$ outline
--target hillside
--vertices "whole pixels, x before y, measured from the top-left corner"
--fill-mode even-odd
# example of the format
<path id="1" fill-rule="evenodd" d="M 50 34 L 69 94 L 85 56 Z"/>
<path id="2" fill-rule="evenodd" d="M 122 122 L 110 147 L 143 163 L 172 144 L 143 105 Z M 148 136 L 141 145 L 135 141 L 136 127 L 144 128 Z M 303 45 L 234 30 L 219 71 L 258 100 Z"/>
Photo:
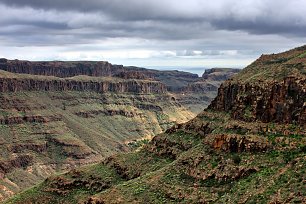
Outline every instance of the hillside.
<path id="1" fill-rule="evenodd" d="M 306 138 L 305 121 L 306 85 L 305 64 L 306 56 L 304 56 L 306 45 L 283 53 L 262 57 L 246 68 L 233 79 L 223 83 L 219 90 L 218 95 L 207 109 L 191 120 L 183 124 L 177 125 L 154 137 L 152 141 L 139 150 L 131 153 L 114 155 L 95 165 L 91 165 L 49 178 L 42 183 L 10 199 L 7 203 L 148 203 L 305 203 L 306 193 Z M 286 62 L 270 63 L 271 59 L 278 59 L 284 56 L 291 56 L 290 65 L 293 69 L 281 78 L 266 73 L 279 73 L 288 68 Z M 254 72 L 258 74 L 250 79 Z M 256 67 L 259 61 L 261 66 Z"/>
<path id="2" fill-rule="evenodd" d="M 217 86 L 222 82 L 210 80 L 203 83 L 201 90 L 187 91 L 176 88 L 171 92 L 169 87 L 159 80 L 144 76 L 139 73 L 135 75 L 134 68 L 116 76 L 108 75 L 103 76 L 77 75 L 90 73 L 90 67 L 84 66 L 95 62 L 86 62 L 83 67 L 81 62 L 64 62 L 58 67 L 54 68 L 51 62 L 44 62 L 49 69 L 36 63 L 21 61 L 10 61 L 2 59 L 0 63 L 3 69 L 7 66 L 11 72 L 0 70 L 0 148 L 1 152 L 0 167 L 0 200 L 3 200 L 22 190 L 38 183 L 47 177 L 56 173 L 69 170 L 78 166 L 95 163 L 118 152 L 126 152 L 132 150 L 145 143 L 155 135 L 165 130 L 174 124 L 185 122 L 192 118 L 209 103 L 216 94 Z M 181 74 L 181 78 L 187 77 L 182 84 L 177 83 L 182 87 L 193 83 L 189 78 L 199 82 L 202 78 L 193 78 L 193 74 L 167 71 L 159 74 L 173 79 Z M 69 63 L 78 64 L 83 70 L 65 77 L 53 76 L 47 73 L 63 73 L 67 70 L 74 70 L 77 66 L 70 69 Z M 32 70 L 45 70 L 45 72 L 38 72 Z"/>
<path id="3" fill-rule="evenodd" d="M 298 124 L 305 127 L 306 121 L 306 95 L 305 91 L 306 75 L 306 46 L 302 46 L 279 54 L 263 55 L 233 78 L 222 84 L 218 91 L 218 96 L 212 102 L 209 107 L 214 110 L 229 112 L 233 118 L 250 122 L 258 120 L 265 122 L 274 122 Z"/>
<path id="4" fill-rule="evenodd" d="M 299 78 L 300 76 L 303 77 L 306 73 L 306 63 L 305 59 L 306 55 L 306 45 L 278 54 L 263 55 L 258 59 L 247 67 L 241 72 L 239 76 L 234 77 L 234 79 L 244 83 L 248 82 L 257 83 L 255 82 L 261 83 L 261 81 L 275 81 L 279 82 L 284 80 L 283 79 L 290 76 Z"/>

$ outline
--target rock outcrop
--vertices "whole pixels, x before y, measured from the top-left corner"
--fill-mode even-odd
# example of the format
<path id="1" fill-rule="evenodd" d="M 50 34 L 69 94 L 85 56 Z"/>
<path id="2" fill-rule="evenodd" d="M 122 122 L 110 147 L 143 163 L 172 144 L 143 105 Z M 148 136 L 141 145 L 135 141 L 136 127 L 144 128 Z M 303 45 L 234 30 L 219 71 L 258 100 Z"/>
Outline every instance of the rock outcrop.
<path id="1" fill-rule="evenodd" d="M 221 135 L 214 136 L 214 140 L 212 146 L 215 149 L 231 152 L 262 152 L 267 150 L 272 147 L 271 146 L 271 145 L 267 139 L 262 137 L 256 136 L 245 136 L 229 134 L 225 134 Z"/>
<path id="2" fill-rule="evenodd" d="M 33 160 L 33 157 L 30 155 L 19 155 L 14 158 L 8 159 L 10 160 L 0 161 L 0 178 L 2 179 L 5 174 L 10 172 L 14 170 L 14 168 L 24 168 L 31 164 Z"/>
<path id="3" fill-rule="evenodd" d="M 114 65 L 106 61 L 42 61 L 35 61 L 13 60 L 9 60 L 2 58 L 0 61 L 0 69 L 6 71 L 14 73 L 19 73 L 35 75 L 54 76 L 62 78 L 71 77 L 80 75 L 84 75 L 98 77 L 117 77 L 127 79 L 150 79 L 155 78 L 161 79 L 165 77 L 176 78 L 182 78 L 197 79 L 198 75 L 186 72 L 174 71 L 161 71 L 150 69 L 141 68 L 132 66 L 127 67 L 122 65 Z"/>
<path id="4" fill-rule="evenodd" d="M 25 150 L 31 150 L 40 153 L 47 151 L 47 142 L 39 143 L 33 143 L 27 142 L 29 143 L 22 143 L 10 145 L 8 146 L 8 150 L 14 153 L 19 153 Z"/>
<path id="5" fill-rule="evenodd" d="M 0 92 L 8 92 L 31 91 L 92 91 L 102 93 L 109 92 L 122 93 L 126 92 L 139 93 L 165 93 L 166 89 L 165 85 L 159 82 L 155 81 L 143 81 L 131 80 L 115 82 L 116 81 L 88 81 L 61 79 L 56 79 L 52 80 L 48 79 L 47 80 L 37 79 L 15 78 L 0 78 Z"/>
<path id="6" fill-rule="evenodd" d="M 306 95 L 306 79 L 304 78 L 287 77 L 281 82 L 261 83 L 238 83 L 230 81 L 228 83 L 224 83 L 219 89 L 218 96 L 213 101 L 208 109 L 230 112 L 234 119 L 240 119 L 248 121 L 260 120 L 264 122 L 274 122 L 293 123 L 295 122 L 302 125 L 306 125 L 305 115 L 306 105 L 305 101 Z"/>
<path id="7" fill-rule="evenodd" d="M 247 121 L 252 121 L 259 120 L 265 122 L 294 123 L 302 125 L 306 124 L 305 116 L 306 104 L 306 57 L 305 59 L 306 45 L 283 53 L 270 55 L 264 55 L 243 70 L 242 72 L 232 79 L 222 84 L 218 91 L 218 96 L 213 100 L 208 109 L 229 112 L 234 119 L 241 119 Z"/>
<path id="8" fill-rule="evenodd" d="M 217 91 L 222 82 L 232 77 L 241 71 L 241 69 L 223 68 L 213 68 L 209 69 L 205 69 L 205 71 L 202 76 L 198 81 L 190 83 L 186 86 L 181 88 L 180 91 L 183 92 L 191 93 L 212 92 Z"/>
<path id="9" fill-rule="evenodd" d="M 53 61 L 35 62 L 20 60 L 9 60 L 2 58 L 4 59 L 0 59 L 0 70 L 16 73 L 47 76 L 53 76 L 63 78 L 72 77 L 82 75 L 97 77 L 113 77 L 125 79 L 135 79 L 159 81 L 166 85 L 168 91 L 204 91 L 211 90 L 211 84 L 203 83 L 193 85 L 193 84 L 204 80 L 221 82 L 229 78 L 241 70 L 238 69 L 218 68 L 207 69 L 201 78 L 196 74 L 180 71 L 161 71 L 152 69 L 148 69 L 131 66 L 115 65 L 105 61 L 69 61 L 65 62 L 61 61 Z M 215 91 L 220 84 L 216 84 L 213 91 Z M 208 85 L 208 88 L 204 87 Z"/>
<path id="10" fill-rule="evenodd" d="M 223 68 L 213 68 L 209 69 L 206 69 L 202 76 L 203 79 L 213 81 L 224 81 L 230 78 L 241 71 L 241 69 Z"/>
<path id="11" fill-rule="evenodd" d="M 27 115 L 23 116 L 0 116 L 0 124 L 10 125 L 17 124 L 21 124 L 26 122 L 33 123 L 45 123 L 55 121 L 60 121 L 61 119 L 61 117 L 59 116 L 53 115 L 55 116 L 50 116 L 32 115 Z"/>
<path id="12" fill-rule="evenodd" d="M 79 75 L 98 76 L 111 76 L 118 73 L 124 71 L 123 65 L 113 65 L 105 61 L 93 62 L 84 61 L 80 62 L 64 62 L 60 61 L 44 62 L 34 62 L 19 60 L 14 60 L 0 59 L 0 69 L 10 72 L 17 73 L 21 73 L 35 75 L 40 75 L 61 77 L 62 78 L 75 76 Z"/>

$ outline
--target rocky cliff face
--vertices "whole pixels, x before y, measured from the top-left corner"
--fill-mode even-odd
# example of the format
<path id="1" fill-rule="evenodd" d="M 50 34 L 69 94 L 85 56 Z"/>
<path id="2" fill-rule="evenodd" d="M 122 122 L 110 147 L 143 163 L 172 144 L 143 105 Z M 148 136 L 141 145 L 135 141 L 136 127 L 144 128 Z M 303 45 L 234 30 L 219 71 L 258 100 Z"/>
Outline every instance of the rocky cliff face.
<path id="1" fill-rule="evenodd" d="M 40 182 L 47 177 L 57 172 L 66 171 L 76 167 L 92 163 L 96 163 L 103 158 L 119 152 L 129 151 L 133 148 L 132 144 L 144 138 L 150 138 L 154 135 L 159 133 L 176 123 L 186 121 L 196 115 L 180 104 L 167 90 L 166 85 L 158 81 L 151 79 L 137 79 L 110 77 L 77 76 L 69 78 L 62 78 L 51 76 L 44 76 L 12 73 L 1 70 L 0 75 L 0 202 L 17 192 Z"/>
<path id="2" fill-rule="evenodd" d="M 82 75 L 97 77 L 113 77 L 127 79 L 135 79 L 159 81 L 166 85 L 168 91 L 174 91 L 189 90 L 183 87 L 190 87 L 194 83 L 204 80 L 213 81 L 223 81 L 229 78 L 239 71 L 235 69 L 219 68 L 207 69 L 201 78 L 196 74 L 180 71 L 161 71 L 130 66 L 126 67 L 122 65 L 114 65 L 108 62 L 102 61 L 91 62 L 89 61 L 70 62 L 56 61 L 34 62 L 19 60 L 9 60 L 2 58 L 4 59 L 0 59 L 0 70 L 9 71 L 7 72 L 48 76 L 54 76 L 64 78 Z M 206 85 L 202 84 L 202 88 Z"/>
<path id="3" fill-rule="evenodd" d="M 305 116 L 306 102 L 306 60 L 305 56 L 306 50 L 306 46 L 304 46 L 290 51 L 278 54 L 268 55 L 264 55 L 246 68 L 232 80 L 222 84 L 218 91 L 218 95 L 213 101 L 208 109 L 229 112 L 234 119 L 241 119 L 247 121 L 252 121 L 259 120 L 265 122 L 294 123 L 302 125 L 306 124 Z"/>
<path id="4" fill-rule="evenodd" d="M 124 71 L 123 65 L 113 65 L 109 63 L 104 61 L 96 62 L 85 62 L 87 61 L 79 62 L 64 62 L 60 61 L 48 62 L 34 62 L 18 60 L 14 60 L 0 59 L 0 69 L 10 72 L 16 73 L 20 73 L 36 75 L 55 76 L 63 78 L 75 76 L 79 75 L 98 76 L 111 76 L 120 72 Z"/>
<path id="5" fill-rule="evenodd" d="M 100 93 L 110 92 L 121 93 L 126 93 L 130 92 L 135 93 L 165 93 L 166 89 L 165 85 L 159 82 L 155 81 L 143 81 L 129 80 L 117 82 L 107 81 L 82 81 L 63 79 L 56 79 L 52 80 L 48 79 L 44 80 L 39 79 L 13 78 L 0 78 L 0 92 L 9 92 L 32 91 L 92 91 Z"/>
<path id="6" fill-rule="evenodd" d="M 20 60 L 9 60 L 2 58 L 0 61 L 0 69 L 6 71 L 14 73 L 19 73 L 35 75 L 54 76 L 62 78 L 71 77 L 80 75 L 84 75 L 98 77 L 118 77 L 126 79 L 153 79 L 151 78 L 161 79 L 165 77 L 197 79 L 199 77 L 195 74 L 192 74 L 187 72 L 171 71 L 161 71 L 136 67 L 126 67 L 122 65 L 114 65 L 108 62 L 104 61 L 77 61 L 79 62 L 69 61 L 65 62 L 61 61 L 53 61 L 35 62 Z"/>
<path id="7" fill-rule="evenodd" d="M 304 78 L 287 77 L 281 82 L 261 83 L 238 83 L 231 81 L 225 83 L 219 88 L 218 95 L 214 100 L 209 107 L 209 109 L 230 112 L 233 118 L 251 121 L 260 120 L 264 122 L 296 123 L 302 125 L 306 125 L 305 115 L 306 105 L 305 101 L 306 97 L 306 79 Z"/>
<path id="8" fill-rule="evenodd" d="M 195 93 L 204 92 L 217 91 L 222 82 L 223 82 L 228 79 L 229 79 L 241 71 L 241 69 L 223 68 L 212 68 L 210 69 L 206 69 L 201 78 L 198 80 L 194 82 L 190 83 L 186 86 L 181 88 L 180 91 L 183 92 L 191 92 Z"/>

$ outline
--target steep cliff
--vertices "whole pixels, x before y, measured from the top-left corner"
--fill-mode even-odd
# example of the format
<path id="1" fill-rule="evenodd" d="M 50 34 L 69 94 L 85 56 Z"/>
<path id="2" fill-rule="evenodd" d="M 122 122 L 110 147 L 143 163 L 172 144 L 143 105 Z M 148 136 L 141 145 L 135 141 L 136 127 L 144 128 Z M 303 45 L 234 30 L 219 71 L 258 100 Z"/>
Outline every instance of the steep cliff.
<path id="1" fill-rule="evenodd" d="M 230 112 L 233 118 L 251 121 L 260 120 L 264 122 L 296 123 L 302 125 L 306 124 L 305 116 L 306 112 L 306 59 L 305 55 L 306 51 L 306 45 L 280 54 L 264 55 L 247 67 L 238 75 L 231 80 L 224 83 L 219 89 L 218 94 L 209 107 L 209 109 L 214 110 Z"/>
<path id="2" fill-rule="evenodd" d="M 181 91 L 185 87 L 193 83 L 205 80 L 212 81 L 224 81 L 240 71 L 239 69 L 218 68 L 208 69 L 205 72 L 202 77 L 198 77 L 198 75 L 187 72 L 179 71 L 160 71 L 158 70 L 141 68 L 132 66 L 114 65 L 108 62 L 102 61 L 40 61 L 42 62 L 37 61 L 9 60 L 2 58 L 0 61 L 0 70 L 2 70 L 14 73 L 19 73 L 46 76 L 54 76 L 64 78 L 82 75 L 97 77 L 113 77 L 127 79 L 138 79 L 159 81 L 166 85 L 168 91 Z"/>
<path id="3" fill-rule="evenodd" d="M 60 61 L 46 62 L 34 62 L 19 60 L 14 60 L 0 59 L 0 69 L 10 72 L 15 73 L 21 73 L 35 75 L 40 75 L 61 77 L 62 78 L 75 76 L 80 75 L 97 76 L 97 77 L 101 76 L 105 76 L 105 77 L 114 75 L 125 70 L 122 65 L 113 65 L 105 61 L 95 62 L 84 61 L 80 62 L 64 62 Z"/>
<path id="4" fill-rule="evenodd" d="M 112 65 L 106 62 L 46 62 L 36 62 L 0 59 L 0 92 L 35 91 L 86 91 L 124 93 L 126 92 L 141 93 L 164 93 L 167 91 L 173 95 L 173 99 L 180 103 L 194 113 L 198 113 L 205 108 L 216 95 L 217 89 L 224 80 L 229 78 L 241 70 L 220 68 L 214 68 L 210 70 L 206 70 L 202 77 L 187 72 L 177 71 L 161 71 L 150 69 Z M 15 73 L 27 73 L 25 74 L 13 74 Z M 9 70 L 10 72 L 2 70 Z"/>
<path id="5" fill-rule="evenodd" d="M 249 66 L 241 73 L 226 82 L 220 87 L 217 97 L 208 108 L 193 119 L 183 124 L 176 124 L 163 133 L 156 136 L 142 148 L 130 153 L 114 155 L 95 165 L 73 170 L 64 174 L 48 178 L 43 183 L 28 190 L 8 201 L 10 203 L 38 202 L 43 203 L 84 203 L 88 204 L 111 203 L 281 203 L 306 203 L 305 183 L 306 158 L 306 136 L 305 123 L 303 118 L 305 99 L 305 46 L 278 55 L 267 56 L 263 59 L 269 59 L 268 64 L 259 59 Z M 287 61 L 293 70 L 285 71 L 288 75 L 278 75 L 280 71 L 288 69 Z M 292 56 L 289 61 L 278 60 L 284 56 Z M 295 65 L 296 62 L 303 65 Z M 275 72 L 276 75 L 269 75 Z"/>
<path id="6" fill-rule="evenodd" d="M 0 92 L 10 92 L 33 91 L 92 91 L 100 93 L 110 92 L 119 93 L 129 93 L 127 92 L 136 93 L 152 94 L 155 93 L 164 93 L 167 91 L 165 85 L 160 82 L 155 81 L 137 80 L 123 80 L 108 78 L 95 78 L 87 80 L 74 80 L 73 78 L 67 79 L 55 78 L 51 78 L 47 77 L 38 79 L 34 77 L 31 78 L 27 77 L 21 77 L 25 75 L 12 78 L 5 78 L 0 76 Z"/>
<path id="7" fill-rule="evenodd" d="M 179 79 L 187 82 L 192 81 L 196 81 L 198 78 L 198 75 L 186 72 L 176 71 L 161 71 L 130 66 L 126 67 L 122 65 L 114 65 L 108 62 L 104 61 L 40 61 L 32 61 L 14 60 L 0 59 L 0 70 L 2 70 L 14 73 L 19 73 L 35 75 L 54 76 L 64 78 L 82 75 L 97 77 L 117 77 L 127 79 L 153 79 L 161 81 L 166 84 L 175 89 L 171 82 Z"/>

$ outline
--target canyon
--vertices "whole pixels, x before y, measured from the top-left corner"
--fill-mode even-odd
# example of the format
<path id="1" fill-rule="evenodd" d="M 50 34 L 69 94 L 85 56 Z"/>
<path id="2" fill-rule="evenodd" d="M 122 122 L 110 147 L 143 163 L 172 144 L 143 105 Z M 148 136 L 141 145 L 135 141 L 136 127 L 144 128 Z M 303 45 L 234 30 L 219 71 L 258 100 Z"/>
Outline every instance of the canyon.
<path id="1" fill-rule="evenodd" d="M 0 59 L 0 148 L 1 152 L 0 167 L 0 200 L 4 200 L 21 191 L 39 183 L 49 176 L 81 166 L 97 163 L 110 156 L 120 152 L 128 152 L 136 149 L 146 143 L 154 136 L 166 130 L 173 125 L 190 120 L 203 110 L 216 95 L 219 85 L 226 79 L 241 71 L 234 69 L 213 69 L 204 73 L 202 77 L 190 73 L 177 71 L 162 71 L 133 67 L 125 67 L 121 65 L 113 65 L 107 62 L 36 62 Z"/>
<path id="2" fill-rule="evenodd" d="M 49 177 L 39 184 L 9 199 L 6 203 L 80 203 L 91 204 L 114 203 L 305 203 L 306 193 L 305 189 L 306 179 L 306 131 L 305 127 L 306 81 L 306 45 L 279 54 L 263 55 L 236 75 L 224 82 L 220 87 L 217 95 L 207 108 L 192 119 L 186 122 L 174 124 L 163 132 L 155 136 L 135 151 L 115 154 L 108 157 L 96 164 L 74 169 L 65 173 Z"/>

